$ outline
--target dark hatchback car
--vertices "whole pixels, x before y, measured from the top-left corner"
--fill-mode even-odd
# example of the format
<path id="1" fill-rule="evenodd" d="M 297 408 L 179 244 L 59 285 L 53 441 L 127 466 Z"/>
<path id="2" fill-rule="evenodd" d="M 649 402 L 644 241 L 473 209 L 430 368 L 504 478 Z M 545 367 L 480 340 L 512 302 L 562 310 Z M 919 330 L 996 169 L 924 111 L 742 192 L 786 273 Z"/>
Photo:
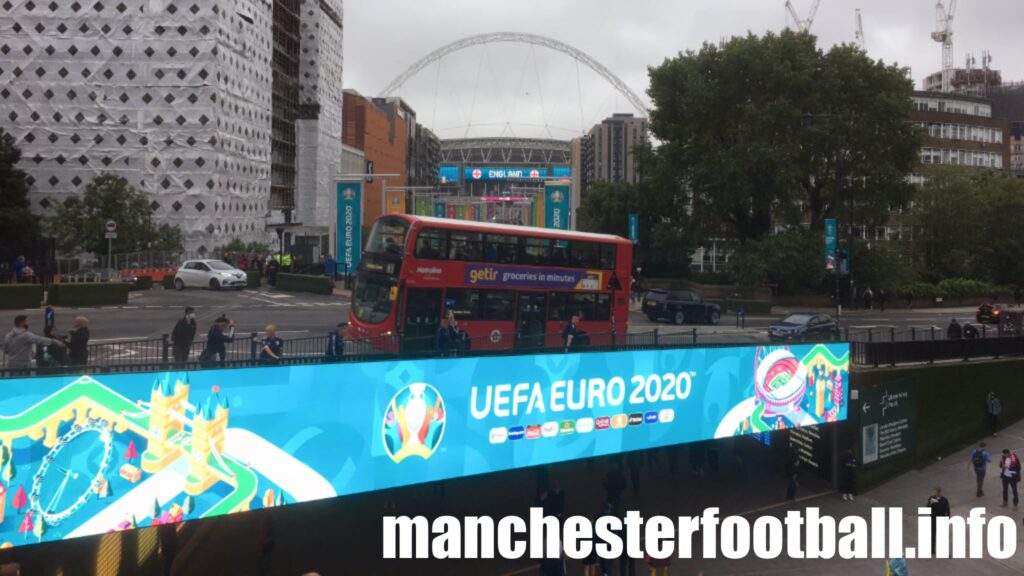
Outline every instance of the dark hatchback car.
<path id="1" fill-rule="evenodd" d="M 999 324 L 1007 313 L 1007 306 L 1002 304 L 996 304 L 986 303 L 978 307 L 976 311 L 976 321 L 979 323 L 986 323 Z"/>
<path id="2" fill-rule="evenodd" d="M 780 341 L 831 341 L 840 339 L 840 329 L 838 323 L 830 315 L 805 312 L 792 313 L 785 318 L 770 325 L 768 331 L 769 339 Z"/>
<path id="3" fill-rule="evenodd" d="M 659 289 L 652 289 L 645 294 L 643 298 L 642 311 L 652 322 L 663 318 L 668 319 L 678 325 L 686 323 L 698 323 L 719 324 L 721 312 L 719 305 L 704 302 L 700 295 L 694 292 L 686 290 L 670 291 Z"/>

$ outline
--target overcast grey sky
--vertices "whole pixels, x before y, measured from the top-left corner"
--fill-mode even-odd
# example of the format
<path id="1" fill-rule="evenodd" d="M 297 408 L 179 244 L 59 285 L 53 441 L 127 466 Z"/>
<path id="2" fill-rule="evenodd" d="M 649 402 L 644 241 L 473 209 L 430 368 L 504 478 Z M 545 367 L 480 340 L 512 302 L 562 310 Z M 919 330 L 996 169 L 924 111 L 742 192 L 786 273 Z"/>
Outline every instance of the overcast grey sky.
<path id="1" fill-rule="evenodd" d="M 783 0 L 542 0 L 349 0 L 345 5 L 345 87 L 375 96 L 388 82 L 430 51 L 464 37 L 490 32 L 528 32 L 554 38 L 585 52 L 608 68 L 646 101 L 647 68 L 679 53 L 733 35 L 781 30 L 787 23 Z M 514 44 L 488 44 L 453 53 L 415 75 L 397 93 L 414 106 L 419 120 L 444 138 L 505 135 L 571 138 L 611 113 L 632 111 L 628 103 L 599 76 L 567 56 L 545 48 Z M 854 41 L 856 7 L 862 11 L 869 56 L 911 67 L 915 83 L 941 67 L 941 46 L 929 37 L 935 26 L 935 0 L 823 0 L 812 28 L 822 46 Z M 954 22 L 955 65 L 963 67 L 966 53 L 973 53 L 980 67 L 982 50 L 991 51 L 994 68 L 1002 71 L 1004 81 L 1024 81 L 1024 0 L 959 0 Z M 805 18 L 813 0 L 791 0 L 800 16 Z"/>

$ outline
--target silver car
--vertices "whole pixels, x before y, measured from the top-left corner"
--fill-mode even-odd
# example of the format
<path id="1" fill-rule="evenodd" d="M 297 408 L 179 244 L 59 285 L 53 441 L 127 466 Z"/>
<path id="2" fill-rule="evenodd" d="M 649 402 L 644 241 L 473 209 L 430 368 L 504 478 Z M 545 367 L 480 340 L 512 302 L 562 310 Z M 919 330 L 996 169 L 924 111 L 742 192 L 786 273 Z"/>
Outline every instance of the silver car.
<path id="1" fill-rule="evenodd" d="M 206 288 L 213 290 L 232 288 L 244 289 L 247 284 L 247 277 L 246 273 L 220 260 L 208 259 L 204 260 L 190 260 L 183 263 L 175 274 L 174 287 L 178 290 L 183 290 L 187 287 Z"/>

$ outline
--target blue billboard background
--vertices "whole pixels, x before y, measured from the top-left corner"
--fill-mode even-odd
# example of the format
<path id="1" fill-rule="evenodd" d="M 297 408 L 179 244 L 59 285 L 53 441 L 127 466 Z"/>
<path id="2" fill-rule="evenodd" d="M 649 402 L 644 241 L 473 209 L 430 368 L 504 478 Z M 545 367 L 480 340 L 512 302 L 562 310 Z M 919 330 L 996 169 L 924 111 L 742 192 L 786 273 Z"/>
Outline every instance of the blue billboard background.
<path id="1" fill-rule="evenodd" d="M 464 179 L 468 181 L 475 180 L 481 181 L 494 180 L 504 180 L 514 178 L 542 178 L 547 176 L 547 168 L 518 168 L 496 167 L 468 167 L 464 169 Z"/>
<path id="2" fill-rule="evenodd" d="M 459 181 L 459 166 L 454 166 L 444 165 L 439 167 L 439 178 L 442 184 L 457 184 Z"/>
<path id="3" fill-rule="evenodd" d="M 6 516 L 0 526 L 0 541 L 18 545 L 199 518 L 451 478 L 666 445 L 845 420 L 847 412 L 848 344 L 742 347 L 375 362 L 6 380 L 0 407 L 0 434 L 13 475 L 4 485 Z M 45 528 L 37 537 L 31 530 L 42 522 Z"/>

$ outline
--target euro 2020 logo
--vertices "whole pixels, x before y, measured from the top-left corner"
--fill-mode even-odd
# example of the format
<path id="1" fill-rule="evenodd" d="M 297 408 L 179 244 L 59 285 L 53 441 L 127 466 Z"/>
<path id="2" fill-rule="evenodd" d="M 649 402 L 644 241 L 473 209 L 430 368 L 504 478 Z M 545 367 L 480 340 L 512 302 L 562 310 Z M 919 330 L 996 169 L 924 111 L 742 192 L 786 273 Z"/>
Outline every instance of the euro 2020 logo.
<path id="1" fill-rule="evenodd" d="M 411 456 L 418 456 L 425 460 L 430 458 L 440 444 L 444 434 L 446 422 L 446 412 L 443 400 L 437 389 L 427 383 L 413 383 L 398 391 L 389 403 L 385 412 L 382 429 L 384 449 L 396 464 Z"/>
<path id="2" fill-rule="evenodd" d="M 551 201 L 554 203 L 561 203 L 564 197 L 562 192 L 556 190 L 552 192 L 551 197 Z"/>
<path id="3" fill-rule="evenodd" d="M 345 188 L 342 192 L 343 199 L 346 201 L 351 201 L 354 199 L 356 192 L 351 188 Z"/>

